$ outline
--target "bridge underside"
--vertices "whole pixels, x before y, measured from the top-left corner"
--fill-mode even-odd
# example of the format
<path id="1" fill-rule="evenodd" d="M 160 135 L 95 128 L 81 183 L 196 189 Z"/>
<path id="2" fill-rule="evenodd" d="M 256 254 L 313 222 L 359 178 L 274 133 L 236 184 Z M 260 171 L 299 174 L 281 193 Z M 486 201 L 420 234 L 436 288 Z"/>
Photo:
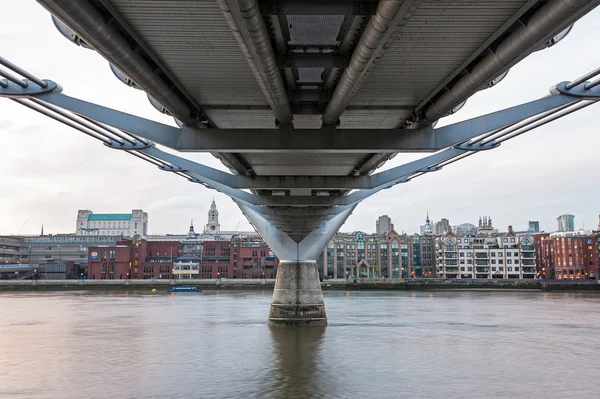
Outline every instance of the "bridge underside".
<path id="1" fill-rule="evenodd" d="M 458 111 L 471 95 L 499 83 L 514 64 L 533 52 L 550 47 L 567 35 L 574 22 L 599 4 L 600 0 L 529 0 L 454 2 L 431 0 L 344 1 L 334 0 L 220 0 L 163 2 L 120 0 L 37 0 L 52 13 L 56 27 L 71 41 L 98 52 L 109 62 L 117 78 L 135 89 L 144 90 L 157 109 L 176 118 L 172 127 L 66 96 L 53 81 L 42 81 L 5 60 L 0 61 L 10 72 L 0 70 L 0 93 L 102 141 L 107 147 L 126 151 L 162 169 L 231 196 L 280 259 L 296 263 L 276 290 L 288 305 L 302 305 L 311 289 L 293 288 L 303 276 L 313 276 L 313 264 L 324 247 L 360 201 L 377 192 L 441 168 L 483 150 L 496 148 L 504 141 L 596 102 L 599 90 L 590 73 L 577 80 L 558 84 L 548 97 L 441 128 L 434 128 L 438 119 Z M 183 152 L 210 152 L 222 161 L 231 173 L 193 162 L 165 148 Z M 425 152 L 422 159 L 381 172 L 375 170 L 399 152 Z M 300 316 L 299 307 L 285 310 Z"/>

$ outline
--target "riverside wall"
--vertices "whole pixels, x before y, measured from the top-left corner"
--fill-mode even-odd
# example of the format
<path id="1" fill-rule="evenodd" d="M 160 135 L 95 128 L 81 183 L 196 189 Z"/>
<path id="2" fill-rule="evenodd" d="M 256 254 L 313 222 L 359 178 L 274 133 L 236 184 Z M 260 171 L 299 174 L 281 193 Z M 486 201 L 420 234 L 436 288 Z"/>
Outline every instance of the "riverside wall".
<path id="1" fill-rule="evenodd" d="M 446 290 L 491 289 L 516 290 L 561 291 L 600 291 L 599 281 L 593 280 L 567 281 L 533 280 L 462 279 L 332 279 L 321 281 L 322 290 Z M 258 279 L 254 280 L 242 279 L 204 279 L 177 281 L 156 279 L 158 280 L 0 280 L 0 291 L 50 291 L 83 290 L 150 290 L 154 288 L 158 291 L 167 290 L 174 285 L 196 286 L 200 289 L 209 290 L 273 290 L 275 279 Z"/>

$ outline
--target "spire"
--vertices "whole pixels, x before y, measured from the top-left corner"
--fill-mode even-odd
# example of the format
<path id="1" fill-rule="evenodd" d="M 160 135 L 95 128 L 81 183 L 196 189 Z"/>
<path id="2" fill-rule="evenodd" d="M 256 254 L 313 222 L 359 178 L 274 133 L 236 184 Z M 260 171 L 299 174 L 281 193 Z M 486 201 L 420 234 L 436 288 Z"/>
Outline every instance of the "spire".
<path id="1" fill-rule="evenodd" d="M 427 209 L 426 223 L 429 223 L 430 221 L 428 211 Z"/>
<path id="2" fill-rule="evenodd" d="M 41 236 L 45 235 L 44 234 L 44 231 L 43 224 L 42 222 L 41 231 Z"/>

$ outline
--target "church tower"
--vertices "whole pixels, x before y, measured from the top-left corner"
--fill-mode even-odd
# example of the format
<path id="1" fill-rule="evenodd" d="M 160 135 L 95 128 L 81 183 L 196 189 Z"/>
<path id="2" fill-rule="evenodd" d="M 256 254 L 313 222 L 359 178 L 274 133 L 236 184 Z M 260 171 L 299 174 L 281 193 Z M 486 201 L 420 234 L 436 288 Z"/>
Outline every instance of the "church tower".
<path id="1" fill-rule="evenodd" d="M 218 219 L 218 211 L 213 197 L 213 200 L 208 213 L 208 222 L 204 229 L 204 234 L 216 234 L 220 233 L 220 227 Z"/>

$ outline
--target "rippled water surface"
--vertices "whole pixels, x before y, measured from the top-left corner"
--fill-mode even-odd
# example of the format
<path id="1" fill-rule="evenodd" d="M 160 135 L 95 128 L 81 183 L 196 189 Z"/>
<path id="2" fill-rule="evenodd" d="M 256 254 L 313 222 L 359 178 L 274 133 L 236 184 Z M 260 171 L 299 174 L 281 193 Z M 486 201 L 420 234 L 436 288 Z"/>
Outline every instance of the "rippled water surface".
<path id="1" fill-rule="evenodd" d="M 330 325 L 324 329 L 281 330 L 269 328 L 266 323 L 271 292 L 204 292 L 199 294 L 81 293 L 0 293 L 0 398 L 599 398 L 598 381 L 600 370 L 600 296 L 591 294 L 515 292 L 325 292 L 325 298 Z"/>

